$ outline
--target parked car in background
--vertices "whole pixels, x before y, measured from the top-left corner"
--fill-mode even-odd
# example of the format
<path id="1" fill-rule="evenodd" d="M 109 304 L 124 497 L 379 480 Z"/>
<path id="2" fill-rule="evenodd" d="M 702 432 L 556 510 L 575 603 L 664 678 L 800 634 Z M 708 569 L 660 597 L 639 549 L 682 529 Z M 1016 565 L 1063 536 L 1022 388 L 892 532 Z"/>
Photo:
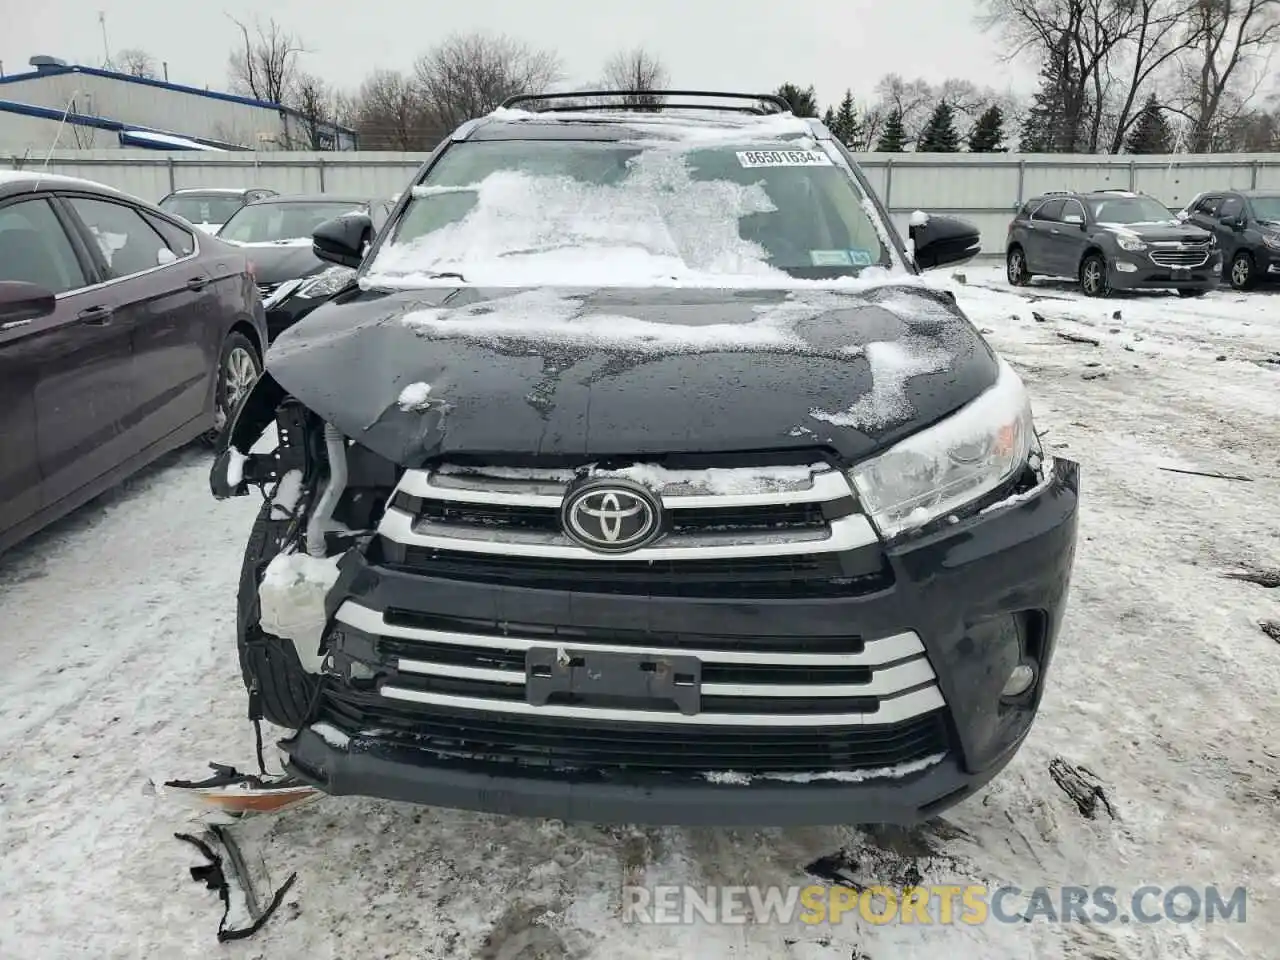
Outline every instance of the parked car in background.
<path id="1" fill-rule="evenodd" d="M 93 182 L 38 173 L 0 172 L 0 551 L 61 516 L 172 449 L 224 427 L 233 408 L 260 373 L 266 342 L 265 320 L 247 259 L 241 250 L 199 233 L 189 224 L 148 203 Z"/>
<path id="2" fill-rule="evenodd" d="M 207 233 L 216 234 L 222 225 L 242 206 L 268 197 L 278 195 L 276 191 L 266 188 L 189 188 L 175 191 L 164 198 L 158 203 L 161 209 L 181 217 Z"/>
<path id="3" fill-rule="evenodd" d="M 1026 201 L 1009 224 L 1006 245 L 1008 282 L 1023 286 L 1036 276 L 1076 278 L 1086 296 L 1103 298 L 1114 290 L 1174 289 L 1183 297 L 1195 297 L 1218 285 L 1222 261 L 1214 235 L 1195 224 L 1179 222 L 1172 211 L 1150 196 L 1128 191 L 1104 190 L 1089 192 L 1051 191 Z"/>
<path id="4" fill-rule="evenodd" d="M 1228 191 L 1205 192 L 1197 195 L 1178 215 L 1183 222 L 1191 223 L 1213 232 L 1222 251 L 1225 274 L 1231 286 L 1238 290 L 1248 290 L 1260 282 L 1280 280 L 1280 190 Z"/>
<path id="5" fill-rule="evenodd" d="M 386 220 L 394 203 L 391 199 L 340 195 L 321 194 L 317 195 L 276 196 L 242 208 L 231 217 L 218 233 L 219 238 L 246 248 L 253 263 L 266 310 L 269 337 L 273 339 L 355 278 L 355 269 L 323 262 L 312 251 L 312 233 L 321 223 L 344 214 L 354 213 L 369 217 L 368 245 Z"/>

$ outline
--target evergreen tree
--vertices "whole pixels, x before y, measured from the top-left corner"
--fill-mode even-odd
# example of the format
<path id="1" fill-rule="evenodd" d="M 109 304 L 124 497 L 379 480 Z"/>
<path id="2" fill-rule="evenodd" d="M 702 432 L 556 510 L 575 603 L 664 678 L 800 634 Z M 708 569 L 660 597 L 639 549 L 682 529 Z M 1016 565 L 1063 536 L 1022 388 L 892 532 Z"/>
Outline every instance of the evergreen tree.
<path id="1" fill-rule="evenodd" d="M 906 137 L 901 109 L 893 109 L 888 115 L 875 147 L 875 152 L 904 152 Z"/>
<path id="2" fill-rule="evenodd" d="M 1125 146 L 1128 153 L 1135 154 L 1166 154 L 1172 152 L 1173 136 L 1171 128 L 1164 114 L 1164 109 L 1151 93 L 1129 134 Z"/>
<path id="3" fill-rule="evenodd" d="M 831 128 L 834 137 L 847 147 L 855 150 L 861 148 L 862 126 L 859 120 L 851 90 L 847 90 L 835 114 Z"/>
<path id="4" fill-rule="evenodd" d="M 834 133 L 836 123 L 835 116 L 835 112 L 833 108 L 829 106 L 824 113 L 822 117 L 822 121 L 825 126 Z"/>
<path id="5" fill-rule="evenodd" d="M 968 142 L 969 151 L 973 153 L 992 153 L 1001 151 L 1004 137 L 1003 129 L 1004 117 L 1002 110 L 998 105 L 992 105 L 980 115 L 969 135 Z"/>
<path id="6" fill-rule="evenodd" d="M 777 89 L 776 93 L 790 104 L 792 113 L 798 117 L 818 117 L 818 110 L 815 89 L 811 84 L 806 90 L 792 83 L 785 83 Z"/>
<path id="7" fill-rule="evenodd" d="M 1079 152 L 1083 146 L 1083 120 L 1089 105 L 1079 101 L 1078 77 L 1079 71 L 1067 36 L 1064 40 L 1050 54 L 1040 74 L 1040 85 L 1033 99 L 1033 104 L 1022 124 L 1020 146 L 1021 152 L 1068 153 Z"/>
<path id="8" fill-rule="evenodd" d="M 917 150 L 921 152 L 959 152 L 959 138 L 954 126 L 954 108 L 944 100 L 937 105 L 921 135 Z"/>

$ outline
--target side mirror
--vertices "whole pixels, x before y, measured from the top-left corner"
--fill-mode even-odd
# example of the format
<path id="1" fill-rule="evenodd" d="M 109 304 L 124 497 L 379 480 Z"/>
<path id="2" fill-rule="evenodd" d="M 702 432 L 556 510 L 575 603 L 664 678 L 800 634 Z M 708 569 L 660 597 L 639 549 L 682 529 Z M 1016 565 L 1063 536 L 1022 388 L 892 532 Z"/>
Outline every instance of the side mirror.
<path id="1" fill-rule="evenodd" d="M 911 216 L 909 234 L 913 243 L 915 263 L 922 269 L 930 269 L 971 259 L 979 253 L 981 244 L 980 230 L 972 224 L 959 218 L 927 214 L 917 210 Z"/>
<path id="2" fill-rule="evenodd" d="M 372 222 L 368 213 L 351 213 L 322 222 L 313 232 L 313 252 L 321 260 L 355 269 L 363 262 L 365 244 L 375 233 Z"/>
<path id="3" fill-rule="evenodd" d="M 0 324 L 14 324 L 26 322 L 52 314 L 56 308 L 56 298 L 52 292 L 38 285 L 21 281 L 0 281 Z"/>

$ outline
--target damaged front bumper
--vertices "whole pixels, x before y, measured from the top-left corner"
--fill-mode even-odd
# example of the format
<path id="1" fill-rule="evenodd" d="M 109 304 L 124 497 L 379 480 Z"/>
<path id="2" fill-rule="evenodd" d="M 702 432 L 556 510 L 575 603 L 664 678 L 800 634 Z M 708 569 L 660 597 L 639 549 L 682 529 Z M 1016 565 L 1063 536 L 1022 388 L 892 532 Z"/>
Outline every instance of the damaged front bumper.
<path id="1" fill-rule="evenodd" d="M 931 532 L 880 545 L 889 576 L 862 589 L 817 597 L 629 595 L 477 582 L 407 570 L 375 548 L 348 552 L 324 604 L 330 625 L 325 639 L 336 675 L 327 677 L 314 722 L 281 743 L 290 773 L 333 795 L 360 795 L 505 814 L 603 822 L 762 826 L 916 822 L 933 816 L 981 788 L 1011 759 L 1032 725 L 1050 667 L 1067 596 L 1076 538 L 1078 466 L 1060 458 L 1049 462 L 1038 486 Z M 558 710 L 534 705 L 525 693 L 498 705 L 458 691 L 489 670 L 461 663 L 430 682 L 411 672 L 404 658 L 442 638 L 461 643 L 541 629 L 589 639 L 635 632 L 638 625 L 656 637 L 693 636 L 733 638 L 748 652 L 764 638 L 792 638 L 798 652 L 842 634 L 855 634 L 884 650 L 911 637 L 926 653 L 931 679 L 899 699 L 925 698 L 924 708 L 878 722 L 874 713 L 857 727 L 826 728 L 799 717 L 758 726 L 707 717 L 636 723 L 634 711 Z M 819 756 L 808 773 L 796 773 L 794 761 L 769 771 L 769 757 Z M 1008 695 L 1011 674 L 1029 662 L 1031 686 Z"/>

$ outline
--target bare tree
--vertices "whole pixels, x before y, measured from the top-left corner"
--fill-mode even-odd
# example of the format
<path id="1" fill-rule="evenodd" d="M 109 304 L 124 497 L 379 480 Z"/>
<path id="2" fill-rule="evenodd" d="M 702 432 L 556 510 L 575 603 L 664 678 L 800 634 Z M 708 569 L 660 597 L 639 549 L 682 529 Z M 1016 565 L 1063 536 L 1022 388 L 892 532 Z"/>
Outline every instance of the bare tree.
<path id="1" fill-rule="evenodd" d="M 124 74 L 145 79 L 157 79 L 158 73 L 155 57 L 140 48 L 128 48 L 119 51 L 115 54 L 109 66 Z"/>
<path id="2" fill-rule="evenodd" d="M 620 98 L 622 103 L 630 105 L 658 106 L 666 99 L 652 92 L 666 87 L 668 83 L 667 69 L 658 58 L 641 47 L 632 50 L 619 52 L 607 61 L 604 68 L 602 88 L 606 90 L 635 91 Z"/>
<path id="3" fill-rule="evenodd" d="M 252 33 L 249 25 L 231 18 L 241 32 L 242 44 L 229 55 L 228 67 L 232 88 L 256 99 L 275 104 L 284 104 L 296 78 L 298 55 L 306 50 L 298 36 L 284 30 L 273 18 L 265 26 L 255 18 Z"/>
<path id="4" fill-rule="evenodd" d="M 562 76 L 560 62 L 555 53 L 536 50 L 506 36 L 473 33 L 452 36 L 417 60 L 414 69 L 416 86 L 422 98 L 428 138 L 434 142 L 466 120 L 492 111 L 511 95 L 544 91 Z"/>
<path id="5" fill-rule="evenodd" d="M 1208 152 L 1214 148 L 1224 129 L 1235 124 L 1245 115 L 1261 86 L 1276 45 L 1280 40 L 1280 0 L 1195 0 L 1192 7 L 1197 44 L 1183 59 L 1183 74 L 1186 90 L 1185 103 L 1180 112 L 1190 121 L 1190 149 L 1194 152 Z"/>
<path id="6" fill-rule="evenodd" d="M 430 145 L 426 125 L 425 109 L 422 97 L 412 79 L 401 72 L 390 70 L 379 70 L 370 75 L 363 83 L 353 99 L 351 115 L 348 122 L 357 130 L 364 149 L 407 151 L 428 149 Z"/>
<path id="7" fill-rule="evenodd" d="M 290 147 L 297 145 L 313 151 L 333 150 L 338 148 L 336 132 L 333 128 L 336 121 L 337 105 L 337 96 L 320 77 L 304 72 L 298 72 L 287 94 L 288 105 L 297 112 L 303 128 L 302 144 L 289 143 Z"/>

